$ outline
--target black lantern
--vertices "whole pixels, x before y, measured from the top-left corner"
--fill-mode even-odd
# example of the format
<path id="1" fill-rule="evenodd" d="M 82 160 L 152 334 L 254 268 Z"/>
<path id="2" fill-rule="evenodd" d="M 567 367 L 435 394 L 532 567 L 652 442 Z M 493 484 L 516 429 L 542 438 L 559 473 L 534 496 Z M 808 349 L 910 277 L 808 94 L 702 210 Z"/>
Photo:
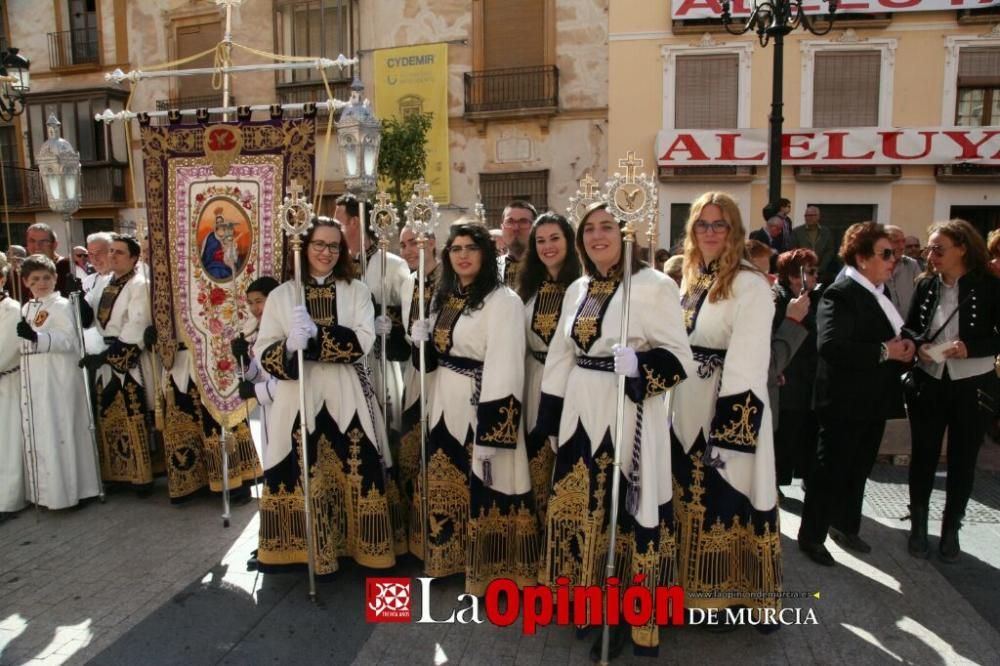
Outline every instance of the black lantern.
<path id="1" fill-rule="evenodd" d="M 11 47 L 0 51 L 0 77 L 2 81 L 0 88 L 0 120 L 9 121 L 24 111 L 24 96 L 30 89 L 30 80 L 29 73 L 30 61 L 19 54 L 17 48 Z"/>

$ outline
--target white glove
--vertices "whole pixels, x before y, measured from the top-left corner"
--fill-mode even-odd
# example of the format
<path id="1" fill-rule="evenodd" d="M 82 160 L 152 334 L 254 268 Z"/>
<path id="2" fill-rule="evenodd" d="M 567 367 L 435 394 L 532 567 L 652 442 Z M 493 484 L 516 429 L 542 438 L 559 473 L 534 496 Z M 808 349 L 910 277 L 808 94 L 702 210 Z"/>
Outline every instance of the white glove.
<path id="1" fill-rule="evenodd" d="M 374 329 L 377 336 L 387 336 L 391 334 L 392 326 L 392 322 L 391 318 L 385 315 L 380 315 L 375 318 L 374 323 Z"/>
<path id="2" fill-rule="evenodd" d="M 425 342 L 429 341 L 432 328 L 430 320 L 425 318 L 416 320 L 411 324 L 410 331 L 410 337 L 415 342 Z"/>
<path id="3" fill-rule="evenodd" d="M 638 361 L 636 353 L 631 347 L 615 344 L 612 348 L 614 356 L 614 370 L 616 374 L 627 377 L 634 378 L 639 376 Z"/>
<path id="4" fill-rule="evenodd" d="M 305 335 L 307 340 L 316 336 L 318 331 L 317 326 L 312 319 L 304 305 L 295 305 L 292 310 L 292 318 L 291 327 L 292 331 L 298 330 L 301 334 Z"/>

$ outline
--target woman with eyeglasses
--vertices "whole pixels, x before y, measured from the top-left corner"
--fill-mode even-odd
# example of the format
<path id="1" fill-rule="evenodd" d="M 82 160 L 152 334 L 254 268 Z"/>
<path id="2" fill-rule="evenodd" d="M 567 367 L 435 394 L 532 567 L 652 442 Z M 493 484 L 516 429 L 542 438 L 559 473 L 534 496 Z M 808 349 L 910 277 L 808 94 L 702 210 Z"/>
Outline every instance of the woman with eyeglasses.
<path id="1" fill-rule="evenodd" d="M 1000 281 L 989 272 L 987 246 L 974 227 L 962 219 L 934 224 L 930 229 L 928 261 L 934 273 L 919 279 L 904 333 L 917 344 L 918 364 L 913 371 L 916 381 L 907 392 L 912 446 L 909 480 L 911 523 L 908 550 L 913 556 L 924 557 L 928 554 L 928 507 L 945 431 L 948 435 L 946 498 L 939 547 L 940 560 L 953 563 L 961 553 L 958 535 L 972 489 L 978 452 L 984 438 L 988 415 L 982 406 L 996 408 L 994 361 L 1000 350 Z"/>
<path id="2" fill-rule="evenodd" d="M 829 567 L 836 563 L 824 544 L 828 533 L 845 549 L 867 554 L 872 548 L 859 536 L 865 485 L 876 458 L 887 418 L 900 396 L 900 373 L 916 352 L 913 342 L 900 336 L 904 321 L 885 292 L 884 283 L 891 277 L 895 264 L 892 242 L 883 226 L 870 221 L 851 225 L 845 232 L 839 254 L 846 266 L 843 276 L 825 290 L 817 313 L 818 361 L 814 400 L 820 424 L 815 466 L 809 477 L 798 538 L 799 548 L 814 562 Z"/>
<path id="3" fill-rule="evenodd" d="M 690 375 L 693 362 L 683 327 L 676 284 L 664 274 L 641 263 L 634 252 L 631 266 L 623 266 L 623 236 L 620 226 L 602 203 L 592 206 L 580 221 L 575 242 L 585 273 L 567 288 L 558 325 L 547 349 L 536 432 L 556 438 L 557 449 L 546 519 L 546 541 L 540 581 L 553 586 L 564 576 L 571 585 L 602 585 L 606 577 L 605 567 L 610 514 L 619 375 L 627 378 L 621 462 L 617 574 L 622 581 L 632 581 L 637 574 L 644 575 L 643 586 L 672 585 L 675 549 L 667 424 L 666 392 Z M 623 623 L 614 629 L 611 656 L 621 653 L 630 635 L 637 653 L 655 654 L 659 644 L 659 628 L 653 623 L 630 628 Z M 625 269 L 632 272 L 627 346 L 619 345 L 623 305 L 622 275 Z M 600 655 L 600 635 L 590 651 L 594 659 Z"/>
<path id="4" fill-rule="evenodd" d="M 305 238 L 304 276 L 305 305 L 299 305 L 298 285 L 287 281 L 268 295 L 253 350 L 263 369 L 278 380 L 271 409 L 260 515 L 258 570 L 268 573 L 306 564 L 304 502 L 301 480 L 298 378 L 304 372 L 306 398 L 313 548 L 317 576 L 337 572 L 339 557 L 348 556 L 364 567 L 385 568 L 395 565 L 396 555 L 405 552 L 405 526 L 399 513 L 398 492 L 388 473 L 392 463 L 385 437 L 384 426 L 368 373 L 360 361 L 374 345 L 374 306 L 368 287 L 354 276 L 354 268 L 338 221 L 322 217 L 315 219 Z M 304 369 L 298 368 L 297 351 L 304 351 Z"/>
<path id="5" fill-rule="evenodd" d="M 549 345 L 556 331 L 567 287 L 579 277 L 582 271 L 573 228 L 564 216 L 550 211 L 538 216 L 530 232 L 523 266 L 519 274 L 518 293 L 525 305 L 524 314 L 528 352 L 525 369 L 525 428 L 534 494 L 539 515 L 544 520 L 552 479 L 551 475 L 554 458 L 554 451 L 545 435 L 538 428 L 542 378 Z"/>
<path id="6" fill-rule="evenodd" d="M 500 282 L 495 248 L 488 230 L 480 224 L 454 224 L 443 252 L 442 271 L 429 316 L 410 325 L 411 339 L 426 342 L 428 433 L 427 450 L 429 514 L 427 518 L 429 545 L 423 565 L 427 576 L 441 576 L 464 572 L 466 593 L 481 596 L 493 578 L 507 578 L 522 586 L 537 582 L 539 535 L 521 421 L 525 346 L 522 303 L 515 293 Z M 412 505 L 415 511 L 421 511 L 420 484 Z M 422 515 L 415 524 L 422 528 Z"/>
<path id="7" fill-rule="evenodd" d="M 788 320 L 792 302 L 801 295 L 808 295 L 809 307 L 800 319 L 793 319 L 806 331 L 807 335 L 781 373 L 782 380 L 779 384 L 777 407 L 778 416 L 775 437 L 777 479 L 778 487 L 791 484 L 793 476 L 805 478 L 814 458 L 819 423 L 812 405 L 812 397 L 818 359 L 816 328 L 816 317 L 822 286 L 817 285 L 818 257 L 812 250 L 800 248 L 780 254 L 777 261 L 778 281 L 774 288 L 776 295 L 776 320 Z"/>
<path id="8" fill-rule="evenodd" d="M 744 257 L 744 226 L 735 199 L 723 192 L 706 192 L 691 204 L 684 243 L 684 277 L 681 289 L 681 307 L 697 370 L 673 394 L 671 438 L 674 482 L 681 495 L 673 497 L 678 549 L 678 583 L 685 589 L 687 607 L 723 609 L 727 607 L 778 608 L 782 574 L 772 423 L 767 387 L 774 299 L 767 277 Z M 720 624 L 719 630 L 736 628 Z"/>

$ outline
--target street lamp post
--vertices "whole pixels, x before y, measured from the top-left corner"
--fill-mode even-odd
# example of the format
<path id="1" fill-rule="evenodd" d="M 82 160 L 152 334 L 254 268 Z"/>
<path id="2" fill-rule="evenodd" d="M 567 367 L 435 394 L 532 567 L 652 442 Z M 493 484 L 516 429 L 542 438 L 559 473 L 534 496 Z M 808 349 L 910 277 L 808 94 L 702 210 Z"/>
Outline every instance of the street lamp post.
<path id="1" fill-rule="evenodd" d="M 803 8 L 803 0 L 753 0 L 750 15 L 744 19 L 742 24 L 734 24 L 730 9 L 730 0 L 723 0 L 721 18 L 726 31 L 734 35 L 741 35 L 752 30 L 756 32 L 761 46 L 765 48 L 770 40 L 774 40 L 771 113 L 769 119 L 769 153 L 768 202 L 776 204 L 781 199 L 783 99 L 783 40 L 786 35 L 801 26 L 814 35 L 821 36 L 830 32 L 833 26 L 834 16 L 838 6 L 838 0 L 826 0 L 828 7 L 824 27 L 819 29 Z"/>
<path id="2" fill-rule="evenodd" d="M 80 155 L 69 142 L 60 136 L 60 122 L 54 115 L 50 115 L 47 124 L 48 138 L 39 150 L 36 160 L 48 199 L 50 209 L 63 215 L 67 219 L 80 208 L 80 196 L 79 185 L 81 168 Z"/>

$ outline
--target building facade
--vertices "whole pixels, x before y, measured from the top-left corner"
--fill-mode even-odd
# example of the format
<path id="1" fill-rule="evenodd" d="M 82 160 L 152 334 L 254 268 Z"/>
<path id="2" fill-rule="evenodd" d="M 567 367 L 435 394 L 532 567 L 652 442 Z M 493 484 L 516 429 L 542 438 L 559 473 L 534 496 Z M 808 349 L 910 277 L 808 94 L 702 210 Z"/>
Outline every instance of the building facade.
<path id="1" fill-rule="evenodd" d="M 346 100 L 355 77 L 365 85 L 367 97 L 374 98 L 374 57 L 380 49 L 436 43 L 447 43 L 447 150 L 444 154 L 451 181 L 440 225 L 470 212 L 479 196 L 486 205 L 490 223 L 497 224 L 505 201 L 525 197 L 540 208 L 562 210 L 586 171 L 603 180 L 607 158 L 608 69 L 607 52 L 608 0 L 245 0 L 233 9 L 232 34 L 235 43 L 260 51 L 311 57 L 359 56 L 359 64 L 329 74 L 334 97 Z M 13 241 L 20 242 L 27 224 L 44 220 L 55 227 L 63 252 L 97 230 L 134 229 L 144 213 L 138 132 L 128 135 L 122 122 L 108 125 L 93 120 L 104 109 L 143 111 L 220 106 L 223 93 L 211 75 L 145 80 L 134 86 L 109 84 L 103 75 L 115 69 L 130 70 L 184 60 L 178 67 L 212 67 L 213 53 L 200 56 L 221 41 L 225 25 L 223 9 L 212 2 L 161 0 L 139 3 L 122 0 L 3 1 L 3 38 L 31 60 L 31 88 L 24 113 L 0 125 L 0 142 Z M 38 178 L 35 156 L 45 137 L 45 121 L 53 113 L 62 123 L 63 135 L 82 155 L 82 208 L 68 224 L 49 210 Z M 325 85 L 316 71 L 241 73 L 232 77 L 231 94 L 235 105 L 325 101 Z M 344 184 L 336 142 L 326 162 L 317 164 L 317 176 L 324 181 L 325 211 Z M 234 65 L 266 61 L 244 50 L 234 51 Z M 9 244 L 5 227 L 0 232 L 0 247 Z M 129 152 L 134 160 L 135 186 L 129 166 Z"/>
<path id="2" fill-rule="evenodd" d="M 939 3 L 923 2 L 929 11 L 886 11 L 890 4 L 918 9 L 921 3 L 881 3 L 883 14 L 867 8 L 868 2 L 842 3 L 832 31 L 820 37 L 799 28 L 784 39 L 784 158 L 781 194 L 792 201 L 792 221 L 801 225 L 806 205 L 820 206 L 823 223 L 840 233 L 851 223 L 867 220 L 897 224 L 926 243 L 926 229 L 933 221 L 963 216 L 985 233 L 1000 225 L 1000 9 L 993 2 L 975 3 Z M 690 202 L 706 189 L 725 190 L 737 196 L 748 231 L 762 226 L 761 210 L 768 201 L 767 132 L 772 92 L 773 43 L 762 48 L 754 32 L 735 37 L 723 30 L 716 1 L 682 0 L 655 2 L 623 0 L 612 3 L 609 24 L 610 156 L 634 149 L 658 175 L 661 238 L 679 242 Z"/>

